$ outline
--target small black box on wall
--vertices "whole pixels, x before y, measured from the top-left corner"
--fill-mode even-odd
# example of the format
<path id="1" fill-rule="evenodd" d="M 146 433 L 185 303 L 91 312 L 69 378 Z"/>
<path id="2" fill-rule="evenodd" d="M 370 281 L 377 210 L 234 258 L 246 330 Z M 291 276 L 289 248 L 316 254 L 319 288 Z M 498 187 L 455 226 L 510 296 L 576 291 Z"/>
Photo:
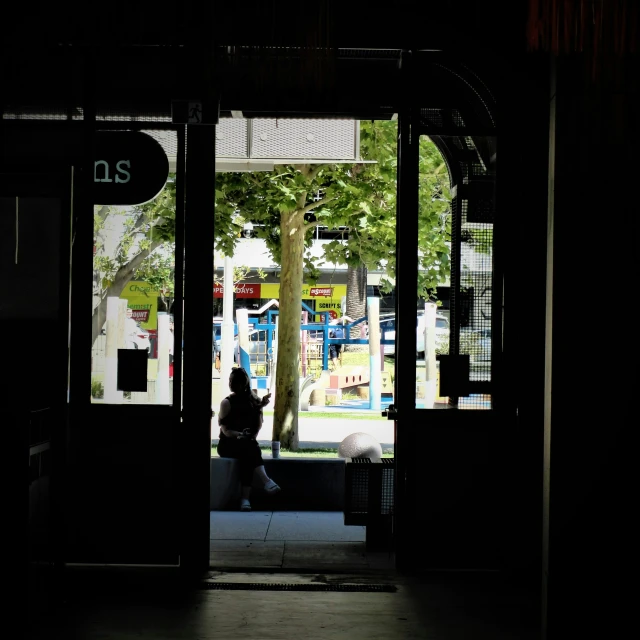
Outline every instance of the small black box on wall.
<path id="1" fill-rule="evenodd" d="M 117 390 L 124 391 L 147 392 L 147 376 L 148 354 L 147 350 L 127 349 L 118 349 L 117 374 Z"/>
<path id="2" fill-rule="evenodd" d="M 469 355 L 440 355 L 440 368 L 439 395 L 443 397 L 463 397 L 469 395 L 469 383 L 470 361 Z"/>

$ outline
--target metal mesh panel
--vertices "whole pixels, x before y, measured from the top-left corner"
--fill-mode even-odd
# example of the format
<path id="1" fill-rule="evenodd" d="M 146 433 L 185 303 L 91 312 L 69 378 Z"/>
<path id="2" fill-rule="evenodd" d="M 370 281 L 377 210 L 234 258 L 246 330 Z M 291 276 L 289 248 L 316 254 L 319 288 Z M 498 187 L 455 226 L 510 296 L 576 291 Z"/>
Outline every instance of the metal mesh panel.
<path id="1" fill-rule="evenodd" d="M 395 459 L 382 459 L 381 462 L 383 464 L 382 473 L 382 488 L 380 510 L 381 515 L 391 515 L 394 511 L 394 493 L 395 471 Z"/>
<path id="2" fill-rule="evenodd" d="M 178 152 L 178 138 L 176 130 L 153 129 L 148 130 L 142 130 L 142 133 L 145 133 L 159 142 L 168 157 L 176 157 Z"/>
<path id="3" fill-rule="evenodd" d="M 46 107 L 39 106 L 29 107 L 25 106 L 15 107 L 8 105 L 3 111 L 2 118 L 6 120 L 30 120 L 51 121 L 68 120 L 72 114 L 69 113 L 66 108 L 62 106 L 58 107 Z"/>
<path id="4" fill-rule="evenodd" d="M 162 111 L 147 109 L 132 109 L 130 105 L 120 107 L 99 108 L 96 110 L 96 121 L 110 121 L 114 122 L 125 121 L 135 122 L 139 121 L 146 122 L 172 123 L 172 115 L 170 111 Z"/>
<path id="5" fill-rule="evenodd" d="M 435 127 L 440 129 L 444 126 L 442 111 L 441 109 L 421 109 L 421 125 L 426 128 Z"/>
<path id="6" fill-rule="evenodd" d="M 465 200 L 462 208 L 461 233 L 462 240 L 461 251 L 468 268 L 463 275 L 461 285 L 472 293 L 468 327 L 463 327 L 460 336 L 460 352 L 470 355 L 471 381 L 482 382 L 491 380 L 492 339 L 491 334 L 493 303 L 493 223 L 477 222 L 479 209 L 483 204 L 481 199 L 470 184 L 469 201 Z M 491 407 L 491 396 L 484 394 L 474 394 L 460 400 L 459 409 L 485 409 Z M 493 206 L 490 202 L 487 217 L 493 220 Z"/>
<path id="7" fill-rule="evenodd" d="M 248 153 L 248 120 L 229 118 L 221 118 L 216 128 L 216 157 L 229 157 L 246 158 Z"/>
<path id="8" fill-rule="evenodd" d="M 368 465 L 372 462 L 367 458 L 353 458 L 351 462 L 345 466 L 347 475 L 348 498 L 348 502 L 345 506 L 345 510 L 351 514 L 366 514 L 368 507 L 369 470 Z"/>
<path id="9" fill-rule="evenodd" d="M 389 516 L 393 514 L 394 508 L 395 458 L 384 458 L 379 461 L 373 462 L 368 458 L 351 458 L 345 466 L 345 524 L 369 524 L 371 519 L 381 516 Z"/>
<path id="10" fill-rule="evenodd" d="M 346 160 L 355 158 L 355 124 L 353 120 L 341 120 L 337 119 L 327 120 L 317 119 L 313 120 L 291 119 L 254 119 L 253 124 L 253 131 L 251 145 L 251 158 L 300 158 Z"/>
<path id="11" fill-rule="evenodd" d="M 453 108 L 452 113 L 452 120 L 454 124 L 458 127 L 464 127 L 465 125 L 464 119 L 463 119 L 462 115 L 459 110 Z"/>

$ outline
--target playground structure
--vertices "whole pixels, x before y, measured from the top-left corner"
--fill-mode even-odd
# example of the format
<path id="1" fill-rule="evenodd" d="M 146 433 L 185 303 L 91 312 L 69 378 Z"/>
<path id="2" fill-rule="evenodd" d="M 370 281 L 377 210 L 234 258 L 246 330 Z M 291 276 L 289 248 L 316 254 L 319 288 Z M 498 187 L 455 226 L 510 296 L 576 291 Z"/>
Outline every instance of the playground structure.
<path id="1" fill-rule="evenodd" d="M 381 408 L 381 390 L 382 370 L 384 366 L 379 328 L 379 298 L 368 298 L 368 315 L 344 325 L 346 337 L 340 338 L 330 337 L 330 312 L 317 312 L 302 302 L 300 377 L 300 410 L 307 410 L 313 394 L 334 397 L 338 401 L 344 389 L 363 387 L 369 384 L 369 408 L 375 410 Z M 237 310 L 236 315 L 238 326 L 238 351 L 237 360 L 242 367 L 251 372 L 253 389 L 266 391 L 271 388 L 270 379 L 274 372 L 277 359 L 277 322 L 278 310 L 268 309 L 266 323 L 260 323 L 257 318 L 249 318 L 247 310 Z M 329 348 L 330 344 L 360 344 L 369 346 L 369 366 L 343 367 L 329 373 Z M 265 332 L 264 365 L 250 359 L 249 328 Z M 368 338 L 351 338 L 353 328 L 367 321 L 375 328 Z M 320 315 L 324 320 L 320 323 L 308 323 L 309 314 Z"/>
<path id="2" fill-rule="evenodd" d="M 340 338 L 331 337 L 330 312 L 317 312 L 302 303 L 301 319 L 300 378 L 300 411 L 308 411 L 312 405 L 339 404 L 345 390 L 355 390 L 370 410 L 381 410 L 382 395 L 393 396 L 393 387 L 389 374 L 384 371 L 383 345 L 394 342 L 381 336 L 379 321 L 379 298 L 369 298 L 367 304 L 368 315 L 343 325 L 346 337 Z M 278 309 L 267 309 L 267 323 L 249 317 L 247 310 L 239 309 L 236 313 L 238 332 L 238 350 L 236 361 L 251 374 L 251 386 L 261 395 L 272 389 L 271 379 L 275 372 L 277 355 Z M 437 395 L 439 373 L 435 353 L 435 323 L 436 305 L 428 302 L 425 306 L 425 346 L 424 379 L 417 381 L 416 398 L 419 406 L 432 407 L 434 403 L 446 401 Z M 350 344 L 369 345 L 369 366 L 340 366 L 333 371 L 329 371 L 329 348 L 331 344 Z M 368 326 L 368 338 L 351 338 L 353 329 L 366 322 Z M 309 323 L 308 318 L 310 314 L 323 316 L 323 322 Z M 249 335 L 260 335 L 260 344 L 250 343 Z"/>

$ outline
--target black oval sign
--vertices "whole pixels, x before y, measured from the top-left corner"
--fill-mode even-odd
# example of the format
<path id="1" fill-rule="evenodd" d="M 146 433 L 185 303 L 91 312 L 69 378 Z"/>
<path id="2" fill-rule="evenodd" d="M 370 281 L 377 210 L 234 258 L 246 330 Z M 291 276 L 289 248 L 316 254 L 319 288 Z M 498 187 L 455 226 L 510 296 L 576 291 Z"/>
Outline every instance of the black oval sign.
<path id="1" fill-rule="evenodd" d="M 102 131 L 95 134 L 95 155 L 93 181 L 94 204 L 105 205 L 133 205 L 145 203 L 155 198 L 166 184 L 169 172 L 169 161 L 161 145 L 150 136 L 142 132 L 120 131 Z"/>

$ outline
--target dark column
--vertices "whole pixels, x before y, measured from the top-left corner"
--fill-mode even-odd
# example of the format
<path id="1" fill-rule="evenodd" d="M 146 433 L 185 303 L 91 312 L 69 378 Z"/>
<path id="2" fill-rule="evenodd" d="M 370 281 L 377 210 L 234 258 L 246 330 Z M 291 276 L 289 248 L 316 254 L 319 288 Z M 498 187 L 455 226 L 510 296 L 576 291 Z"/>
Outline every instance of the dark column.
<path id="1" fill-rule="evenodd" d="M 187 141 L 185 230 L 184 349 L 184 386 L 181 470 L 181 489 L 183 512 L 181 554 L 181 566 L 188 574 L 204 572 L 209 567 L 209 485 L 211 446 L 211 403 L 212 351 L 214 215 L 215 199 L 215 127 L 207 125 L 188 126 Z"/>
<path id="2" fill-rule="evenodd" d="M 602 64 L 595 76 L 579 56 L 558 60 L 552 146 L 554 164 L 549 232 L 550 272 L 547 317 L 547 349 L 545 425 L 546 510 L 548 517 L 545 555 L 548 559 L 546 576 L 547 638 L 590 637 L 621 637 L 630 624 L 631 613 L 636 607 L 631 597 L 639 539 L 636 525 L 637 487 L 632 477 L 637 466 L 637 449 L 631 445 L 631 432 L 637 430 L 637 353 L 636 300 L 637 276 L 638 150 L 640 143 L 638 88 L 640 72 L 637 60 L 619 58 Z"/>

